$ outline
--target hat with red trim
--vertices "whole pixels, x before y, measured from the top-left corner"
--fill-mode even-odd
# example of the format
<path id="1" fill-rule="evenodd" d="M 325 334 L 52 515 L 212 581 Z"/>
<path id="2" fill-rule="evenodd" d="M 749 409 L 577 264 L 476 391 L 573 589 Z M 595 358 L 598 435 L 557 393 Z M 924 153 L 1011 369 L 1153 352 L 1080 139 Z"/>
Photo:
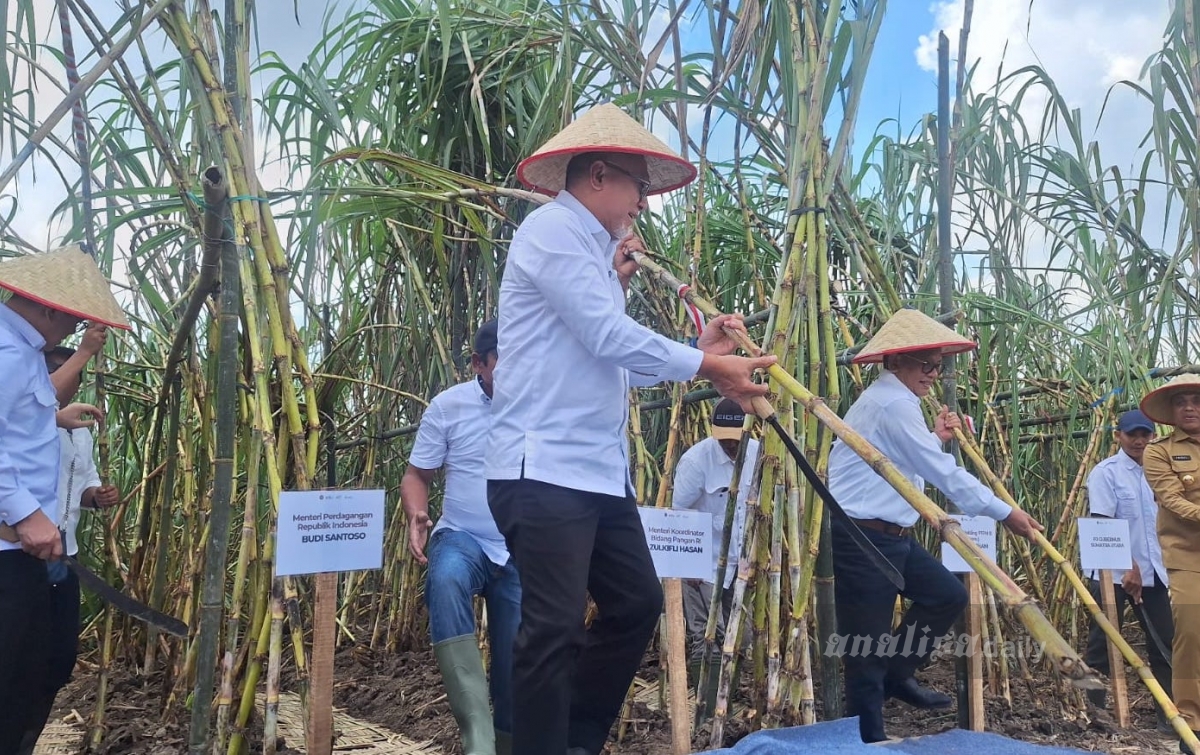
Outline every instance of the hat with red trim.
<path id="1" fill-rule="evenodd" d="M 1140 403 L 1140 408 L 1143 413 L 1155 421 L 1163 424 L 1174 425 L 1174 414 L 1171 402 L 1174 396 L 1180 394 L 1200 394 L 1200 375 L 1185 373 L 1177 376 L 1165 384 L 1145 395 Z"/>
<path id="2" fill-rule="evenodd" d="M 27 255 L 0 264 L 0 287 L 22 297 L 85 320 L 123 329 L 130 329 L 130 323 L 111 292 L 108 282 L 92 257 L 84 253 L 77 244 L 44 253 Z"/>
<path id="3" fill-rule="evenodd" d="M 518 165 L 517 177 L 531 188 L 554 195 L 565 188 L 567 164 L 577 155 L 592 152 L 636 154 L 645 158 L 650 186 L 648 194 L 662 193 L 682 187 L 696 178 L 697 169 L 614 104 L 606 103 L 593 108 L 571 123 Z"/>
<path id="4" fill-rule="evenodd" d="M 975 349 L 977 344 L 915 309 L 901 309 L 892 315 L 860 352 L 852 360 L 857 364 L 882 362 L 886 355 L 936 349 L 940 348 L 943 354 L 955 354 Z"/>

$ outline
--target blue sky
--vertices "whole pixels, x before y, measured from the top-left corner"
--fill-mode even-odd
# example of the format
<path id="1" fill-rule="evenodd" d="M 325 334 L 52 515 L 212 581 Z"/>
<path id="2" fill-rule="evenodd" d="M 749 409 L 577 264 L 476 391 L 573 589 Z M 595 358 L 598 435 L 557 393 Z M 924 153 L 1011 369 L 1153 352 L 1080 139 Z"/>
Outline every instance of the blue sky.
<path id="1" fill-rule="evenodd" d="M 980 61 L 976 87 L 992 82 L 1001 63 L 1008 71 L 1033 62 L 1045 66 L 1071 104 L 1093 119 L 1116 79 L 1135 76 L 1146 56 L 1158 48 L 1167 15 L 1167 0 L 1088 0 L 977 0 L 968 56 Z M 961 20 L 961 0 L 891 0 L 879 32 L 860 107 L 855 145 L 861 151 L 884 119 L 895 119 L 884 127 L 888 135 L 908 135 L 922 114 L 936 109 L 936 80 L 929 48 L 938 27 L 950 31 L 952 56 L 957 49 L 957 33 Z M 261 49 L 276 51 L 290 66 L 298 66 L 322 35 L 322 20 L 330 7 L 339 17 L 362 0 L 258 0 L 258 41 Z M 36 186 L 28 169 L 20 178 L 18 230 L 34 244 L 54 244 L 62 230 L 47 225 L 49 212 L 64 194 L 52 172 L 40 169 Z M 1087 137 L 1099 140 L 1106 161 L 1127 165 L 1135 159 L 1136 143 L 1145 129 L 1146 113 L 1132 106 L 1111 108 L 1102 125 Z M 41 87 L 38 114 L 47 113 L 62 95 L 51 87 Z M 45 3 L 44 37 L 57 43 L 57 22 L 52 22 L 51 3 Z M 115 17 L 116 2 L 95 3 L 103 18 Z M 157 29 L 149 43 L 152 56 L 165 48 Z M 283 176 L 283 171 L 269 167 L 263 171 L 263 184 L 273 189 L 272 174 Z M 69 123 L 64 121 L 56 132 L 66 137 Z M 260 78 L 253 83 L 257 89 L 268 83 Z M 5 145 L 5 152 L 11 155 L 12 145 Z"/>

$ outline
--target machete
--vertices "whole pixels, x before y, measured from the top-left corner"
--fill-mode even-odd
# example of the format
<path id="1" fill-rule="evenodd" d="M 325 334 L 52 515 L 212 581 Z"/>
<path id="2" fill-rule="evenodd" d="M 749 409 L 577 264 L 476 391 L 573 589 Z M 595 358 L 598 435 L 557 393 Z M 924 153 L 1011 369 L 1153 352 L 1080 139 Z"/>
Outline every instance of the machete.
<path id="1" fill-rule="evenodd" d="M 1134 610 L 1138 614 L 1141 621 L 1151 639 L 1154 643 L 1169 668 L 1173 668 L 1171 648 L 1164 642 L 1155 625 L 1151 622 L 1149 613 L 1145 609 L 1144 604 L 1133 602 Z"/>
<path id="2" fill-rule="evenodd" d="M 755 399 L 755 413 L 772 427 L 814 490 L 834 516 L 845 528 L 858 547 L 873 565 L 899 590 L 904 590 L 905 584 L 904 577 L 896 568 L 878 549 L 838 503 L 790 435 L 782 426 L 776 414 L 765 399 Z"/>
<path id="3" fill-rule="evenodd" d="M 73 558 L 64 554 L 62 559 L 69 569 L 76 574 L 81 584 L 106 602 L 124 613 L 170 634 L 181 637 L 188 637 L 188 627 L 183 621 L 163 613 L 123 593 L 92 572 Z M 12 544 L 20 541 L 14 529 L 7 525 L 0 524 L 0 538 Z"/>

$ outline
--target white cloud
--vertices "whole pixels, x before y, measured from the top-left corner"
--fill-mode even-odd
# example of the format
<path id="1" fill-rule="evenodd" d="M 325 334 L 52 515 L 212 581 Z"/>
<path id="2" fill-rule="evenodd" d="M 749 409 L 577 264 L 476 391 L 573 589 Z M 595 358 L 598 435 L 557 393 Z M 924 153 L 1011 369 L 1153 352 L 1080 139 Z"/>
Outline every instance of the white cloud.
<path id="1" fill-rule="evenodd" d="M 1145 0 L 1136 4 L 1120 0 L 1095 0 L 1086 3 L 1057 0 L 985 0 L 974 5 L 968 44 L 968 64 L 978 63 L 973 84 L 977 92 L 988 88 L 1004 75 L 1033 64 L 1044 69 L 1059 89 L 1069 106 L 1081 108 L 1086 120 L 1094 123 L 1110 87 L 1121 79 L 1136 79 L 1146 58 L 1160 48 L 1169 10 L 1165 0 Z M 963 0 L 940 0 L 931 7 L 935 28 L 920 37 L 914 54 L 920 68 L 934 73 L 937 69 L 937 33 L 944 30 L 950 39 L 952 64 L 957 53 L 959 32 L 963 18 Z"/>

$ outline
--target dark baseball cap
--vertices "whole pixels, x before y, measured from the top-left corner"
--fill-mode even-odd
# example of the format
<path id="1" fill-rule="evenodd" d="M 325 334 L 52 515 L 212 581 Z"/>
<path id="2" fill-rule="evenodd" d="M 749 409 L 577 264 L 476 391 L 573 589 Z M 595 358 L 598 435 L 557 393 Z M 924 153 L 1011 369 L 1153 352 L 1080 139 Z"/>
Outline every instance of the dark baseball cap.
<path id="1" fill-rule="evenodd" d="M 1141 411 L 1134 409 L 1124 413 L 1118 418 L 1117 427 L 1117 431 L 1128 433 L 1137 430 L 1146 430 L 1152 433 L 1155 432 L 1155 423 Z"/>
<path id="2" fill-rule="evenodd" d="M 489 353 L 497 351 L 497 335 L 498 323 L 497 319 L 491 319 L 480 326 L 475 334 L 473 348 L 473 352 L 485 358 Z"/>
<path id="3" fill-rule="evenodd" d="M 745 418 L 745 412 L 738 403 L 730 399 L 723 399 L 715 406 L 712 420 L 710 433 L 711 437 L 721 440 L 741 440 Z"/>

